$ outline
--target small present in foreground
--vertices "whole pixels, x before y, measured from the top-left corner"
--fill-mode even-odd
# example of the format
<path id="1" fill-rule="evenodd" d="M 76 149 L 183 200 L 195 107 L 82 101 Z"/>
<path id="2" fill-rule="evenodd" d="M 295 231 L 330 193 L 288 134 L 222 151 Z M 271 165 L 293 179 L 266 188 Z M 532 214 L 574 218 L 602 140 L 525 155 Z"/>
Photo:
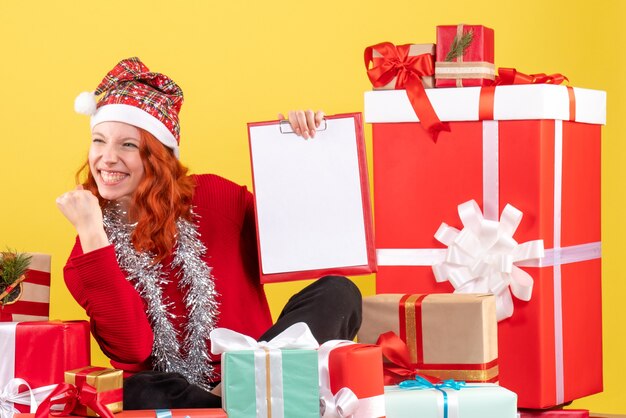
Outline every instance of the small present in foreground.
<path id="1" fill-rule="evenodd" d="M 321 412 L 321 417 L 332 417 L 343 416 L 357 418 L 374 418 L 385 417 L 384 383 L 383 381 L 382 352 L 380 347 L 372 345 L 356 344 L 350 341 L 332 340 L 321 345 L 318 351 L 320 380 Z"/>
<path id="2" fill-rule="evenodd" d="M 305 323 L 296 323 L 268 342 L 258 342 L 251 338 L 228 329 L 218 328 L 210 332 L 212 354 L 222 354 L 222 405 L 230 418 L 248 418 L 278 416 L 286 418 L 320 418 L 320 408 L 317 342 Z"/>
<path id="3" fill-rule="evenodd" d="M 595 413 L 591 412 L 590 414 L 590 418 L 626 418 L 626 415 L 616 414 L 607 414 Z"/>
<path id="4" fill-rule="evenodd" d="M 65 382 L 73 385 L 81 392 L 84 386 L 88 385 L 92 387 L 96 390 L 96 395 L 95 399 L 112 413 L 116 413 L 123 410 L 123 394 L 122 390 L 123 384 L 123 371 L 121 370 L 90 366 L 65 372 Z M 94 416 L 100 416 L 92 409 L 85 405 L 78 403 L 72 413 L 76 415 L 96 417 Z"/>
<path id="5" fill-rule="evenodd" d="M 380 335 L 390 331 L 398 335 L 408 346 L 411 367 L 421 373 L 441 379 L 451 379 L 475 382 L 496 382 L 498 377 L 497 327 L 494 296 L 487 294 L 380 294 L 363 299 L 363 322 L 358 334 L 358 341 L 364 343 L 376 343 Z"/>
<path id="6" fill-rule="evenodd" d="M 433 385 L 421 380 L 412 385 L 409 380 L 407 386 L 385 386 L 385 398 L 387 418 L 413 418 L 417 416 L 425 418 L 517 418 L 517 398 L 516 394 L 495 384 L 477 383 L 464 385 L 463 382 L 450 382 Z"/>
<path id="7" fill-rule="evenodd" d="M 576 409 L 572 409 L 570 410 L 547 410 L 543 411 L 537 410 L 525 410 L 519 411 L 519 418 L 589 418 L 590 416 L 588 410 Z"/>

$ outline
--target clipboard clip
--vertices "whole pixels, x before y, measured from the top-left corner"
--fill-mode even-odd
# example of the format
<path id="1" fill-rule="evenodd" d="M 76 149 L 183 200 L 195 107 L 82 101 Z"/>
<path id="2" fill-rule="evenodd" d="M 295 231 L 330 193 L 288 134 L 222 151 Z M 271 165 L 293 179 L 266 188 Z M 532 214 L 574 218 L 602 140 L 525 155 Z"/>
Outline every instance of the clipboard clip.
<path id="1" fill-rule="evenodd" d="M 282 120 L 280 121 L 279 122 L 279 129 L 281 134 L 293 134 L 294 132 L 288 120 Z M 327 128 L 327 123 L 326 118 L 323 118 L 321 122 L 320 121 L 320 126 L 316 128 L 316 132 L 325 131 Z"/>

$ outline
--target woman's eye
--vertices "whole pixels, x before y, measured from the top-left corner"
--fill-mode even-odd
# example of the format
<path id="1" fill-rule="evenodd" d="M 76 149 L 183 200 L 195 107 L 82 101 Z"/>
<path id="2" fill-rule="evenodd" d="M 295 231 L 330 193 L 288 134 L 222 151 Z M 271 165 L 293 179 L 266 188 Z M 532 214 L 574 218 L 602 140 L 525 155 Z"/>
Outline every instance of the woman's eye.
<path id="1" fill-rule="evenodd" d="M 127 142 L 122 145 L 125 147 L 138 148 L 137 144 L 131 142 Z"/>
<path id="2" fill-rule="evenodd" d="M 104 141 L 102 139 L 98 138 L 93 138 L 92 141 L 94 143 L 104 143 Z"/>

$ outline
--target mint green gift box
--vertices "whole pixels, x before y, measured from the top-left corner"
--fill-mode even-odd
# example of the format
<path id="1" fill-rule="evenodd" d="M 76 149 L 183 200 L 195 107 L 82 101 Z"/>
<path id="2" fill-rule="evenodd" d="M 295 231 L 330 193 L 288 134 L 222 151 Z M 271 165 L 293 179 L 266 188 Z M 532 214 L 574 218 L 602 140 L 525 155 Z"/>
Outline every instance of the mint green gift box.
<path id="1" fill-rule="evenodd" d="M 264 350 L 229 351 L 222 355 L 222 386 L 223 406 L 229 418 L 267 418 L 320 418 L 320 404 L 317 351 L 300 349 Z M 279 374 L 269 374 L 271 394 L 261 389 L 267 381 L 268 377 L 266 365 L 269 363 Z M 267 400 L 269 395 L 271 402 L 268 409 Z M 254 363 L 258 365 L 262 363 L 262 367 L 256 367 Z"/>
<path id="2" fill-rule="evenodd" d="M 448 403 L 448 412 L 446 417 L 443 410 L 444 398 L 440 390 L 434 389 L 423 389 L 401 388 L 397 386 L 385 386 L 385 407 L 388 418 L 517 418 L 517 394 L 495 384 L 485 383 L 470 383 L 458 390 L 441 388 L 447 393 Z"/>

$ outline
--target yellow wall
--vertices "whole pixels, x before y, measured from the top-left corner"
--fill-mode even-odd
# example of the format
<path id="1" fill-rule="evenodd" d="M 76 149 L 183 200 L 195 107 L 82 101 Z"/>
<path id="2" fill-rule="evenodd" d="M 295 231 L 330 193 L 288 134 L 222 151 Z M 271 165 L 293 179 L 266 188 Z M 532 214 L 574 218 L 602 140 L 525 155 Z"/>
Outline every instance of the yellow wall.
<path id="1" fill-rule="evenodd" d="M 88 144 L 88 119 L 72 112 L 73 99 L 80 91 L 93 90 L 103 75 L 121 58 L 138 54 L 150 68 L 168 74 L 182 86 L 187 96 L 182 113 L 182 159 L 195 172 L 214 172 L 244 184 L 251 184 L 245 122 L 274 118 L 277 112 L 300 107 L 323 108 L 328 114 L 362 110 L 362 93 L 370 88 L 362 63 L 363 47 L 380 42 L 434 42 L 436 24 L 480 23 L 496 29 L 496 64 L 531 72 L 563 72 L 574 85 L 608 91 L 608 126 L 604 129 L 603 170 L 604 311 L 605 393 L 575 402 L 575 406 L 613 413 L 626 413 L 621 383 L 626 345 L 624 333 L 626 283 L 621 276 L 626 222 L 622 207 L 626 202 L 621 182 L 626 173 L 626 146 L 623 142 L 626 88 L 623 19 L 626 15 L 626 2 L 619 0 L 576 2 L 564 0 L 533 0 L 522 2 L 475 0 L 422 1 L 320 0 L 315 2 L 215 0 L 211 1 L 63 1 L 45 2 L 1 0 L 0 5 L 0 246 L 53 254 L 52 317 L 69 319 L 85 317 L 66 290 L 60 273 L 75 234 L 54 206 L 55 197 L 73 186 L 73 174 L 85 157 Z M 290 295 L 306 283 L 293 283 L 267 286 L 274 315 Z M 355 279 L 367 295 L 373 293 L 373 277 Z M 95 363 L 106 363 L 102 354 L 95 354 Z"/>

